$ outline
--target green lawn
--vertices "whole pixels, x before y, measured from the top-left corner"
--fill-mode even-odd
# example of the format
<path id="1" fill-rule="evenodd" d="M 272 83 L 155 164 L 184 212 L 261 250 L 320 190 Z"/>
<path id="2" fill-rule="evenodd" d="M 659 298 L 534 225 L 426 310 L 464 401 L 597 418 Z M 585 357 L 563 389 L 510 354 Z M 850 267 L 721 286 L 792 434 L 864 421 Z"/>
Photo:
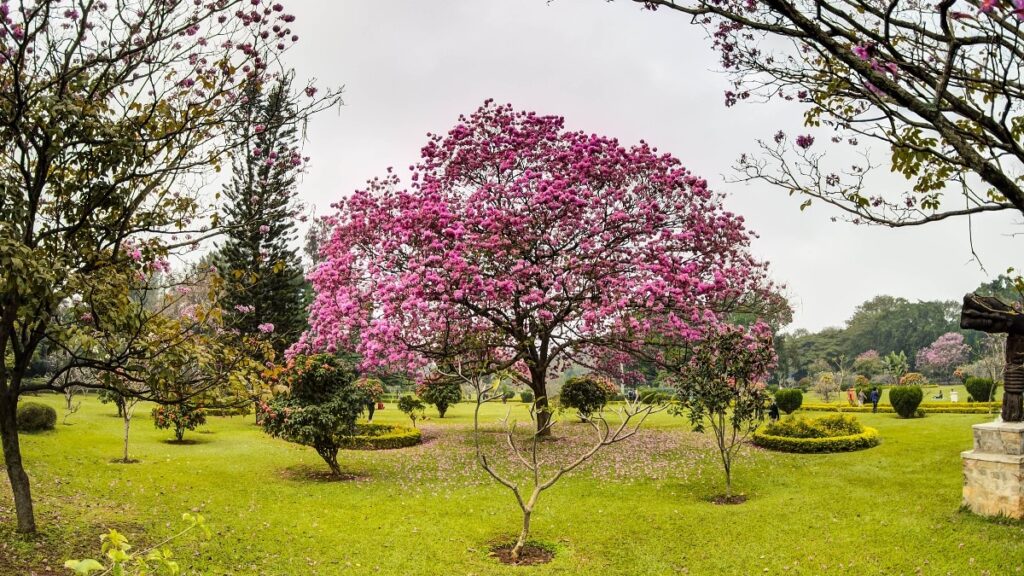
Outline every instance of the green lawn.
<path id="1" fill-rule="evenodd" d="M 682 419 L 659 414 L 636 440 L 603 451 L 592 465 L 569 476 L 544 495 L 534 519 L 534 537 L 557 548 L 556 560 L 545 566 L 507 567 L 488 557 L 488 545 L 516 531 L 519 513 L 509 493 L 489 480 L 474 464 L 469 432 L 471 404 L 455 406 L 447 419 L 423 422 L 427 443 L 414 448 L 385 452 L 344 452 L 339 459 L 353 479 L 324 483 L 314 474 L 325 467 L 312 450 L 265 437 L 250 417 L 214 418 L 201 433 L 188 433 L 195 445 L 168 445 L 171 432 L 154 430 L 144 408 L 135 419 L 131 453 L 139 464 L 111 463 L 120 454 L 120 421 L 107 406 L 89 398 L 67 426 L 59 424 L 55 432 L 21 437 L 43 534 L 26 542 L 13 534 L 12 502 L 5 478 L 0 491 L 0 575 L 59 574 L 63 559 L 94 547 L 106 526 L 124 530 L 140 544 L 171 534 L 184 511 L 202 512 L 216 535 L 202 547 L 190 539 L 174 545 L 184 564 L 209 574 L 397 574 L 448 575 L 523 574 L 650 575 L 673 574 L 935 574 L 1017 574 L 1024 571 L 1024 524 L 982 519 L 960 511 L 960 451 L 970 448 L 971 425 L 991 418 L 983 415 L 931 415 L 923 419 L 901 420 L 891 415 L 861 414 L 862 421 L 881 430 L 883 445 L 865 452 L 829 455 L 787 455 L 750 449 L 737 466 L 736 487 L 751 499 L 738 506 L 718 506 L 707 501 L 721 490 L 721 472 L 705 437 L 688 432 Z M 560 439 L 543 447 L 561 458 L 579 447 L 585 426 L 567 421 L 555 428 Z M 391 406 L 378 414 L 377 422 L 403 422 L 404 416 Z M 488 408 L 487 421 L 505 413 L 497 404 Z M 521 403 L 508 404 L 517 416 L 526 418 Z M 44 396 L 40 400 L 59 406 L 60 398 Z"/>

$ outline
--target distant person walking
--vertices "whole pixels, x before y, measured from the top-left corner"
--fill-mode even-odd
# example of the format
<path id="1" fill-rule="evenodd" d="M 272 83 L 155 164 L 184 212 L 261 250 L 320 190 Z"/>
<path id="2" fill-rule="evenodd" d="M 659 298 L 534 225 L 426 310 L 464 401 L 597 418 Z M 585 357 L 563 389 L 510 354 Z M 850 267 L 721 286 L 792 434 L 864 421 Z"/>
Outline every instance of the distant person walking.
<path id="1" fill-rule="evenodd" d="M 775 421 L 779 420 L 780 415 L 779 408 L 776 402 L 773 400 L 769 408 L 769 416 L 771 421 Z"/>
<path id="2" fill-rule="evenodd" d="M 873 413 L 877 413 L 877 408 L 879 400 L 881 395 L 879 389 L 875 386 L 871 391 L 870 396 L 870 400 L 872 404 L 873 409 L 872 410 Z"/>
<path id="3" fill-rule="evenodd" d="M 848 403 L 851 407 L 856 405 L 857 402 L 856 397 L 856 393 L 855 388 L 851 387 L 847 390 Z"/>
<path id="4" fill-rule="evenodd" d="M 867 397 L 864 391 L 860 390 L 859 392 L 858 390 L 858 406 L 863 406 L 867 399 Z"/>

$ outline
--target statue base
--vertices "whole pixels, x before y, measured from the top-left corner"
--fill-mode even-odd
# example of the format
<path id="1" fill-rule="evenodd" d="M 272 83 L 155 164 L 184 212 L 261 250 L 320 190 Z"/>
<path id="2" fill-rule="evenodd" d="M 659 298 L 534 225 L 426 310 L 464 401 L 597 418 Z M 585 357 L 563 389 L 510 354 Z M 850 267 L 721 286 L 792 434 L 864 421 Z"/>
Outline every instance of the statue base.
<path id="1" fill-rule="evenodd" d="M 1024 518 L 1024 422 L 998 422 L 973 425 L 974 449 L 962 453 L 964 475 L 963 504 L 976 514 L 987 516 L 1002 516 L 1018 519 Z"/>

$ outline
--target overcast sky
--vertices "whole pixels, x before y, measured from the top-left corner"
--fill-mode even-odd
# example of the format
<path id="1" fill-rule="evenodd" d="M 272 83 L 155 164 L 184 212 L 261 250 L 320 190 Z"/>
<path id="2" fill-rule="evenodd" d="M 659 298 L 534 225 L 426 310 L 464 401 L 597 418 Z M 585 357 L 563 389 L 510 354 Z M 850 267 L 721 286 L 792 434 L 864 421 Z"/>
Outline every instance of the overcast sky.
<path id="1" fill-rule="evenodd" d="M 617 137 L 627 145 L 643 139 L 680 158 L 685 165 L 728 195 L 727 208 L 743 215 L 760 237 L 752 247 L 758 256 L 771 262 L 772 277 L 786 285 L 796 312 L 793 328 L 817 329 L 844 323 L 858 303 L 880 293 L 913 299 L 957 299 L 989 277 L 1018 264 L 1012 256 L 1019 242 L 1010 236 L 1020 218 L 1007 214 L 974 219 L 974 243 L 987 273 L 971 258 L 967 220 L 896 230 L 831 222 L 837 212 L 821 205 L 799 212 L 800 201 L 766 185 L 728 184 L 733 161 L 781 128 L 792 134 L 801 133 L 799 110 L 779 104 L 748 104 L 726 109 L 721 95 L 728 85 L 701 31 L 684 17 L 664 11 L 646 12 L 630 1 L 578 0 L 349 0 L 287 0 L 302 39 L 287 56 L 301 80 L 314 76 L 321 85 L 345 86 L 345 107 L 316 116 L 309 129 L 304 151 L 313 158 L 298 195 L 321 213 L 389 166 L 406 167 L 416 161 L 427 132 L 447 132 L 460 114 L 474 111 L 487 97 L 540 113 L 565 116 L 568 127 Z M 881 148 L 872 155 L 880 162 L 887 157 Z"/>

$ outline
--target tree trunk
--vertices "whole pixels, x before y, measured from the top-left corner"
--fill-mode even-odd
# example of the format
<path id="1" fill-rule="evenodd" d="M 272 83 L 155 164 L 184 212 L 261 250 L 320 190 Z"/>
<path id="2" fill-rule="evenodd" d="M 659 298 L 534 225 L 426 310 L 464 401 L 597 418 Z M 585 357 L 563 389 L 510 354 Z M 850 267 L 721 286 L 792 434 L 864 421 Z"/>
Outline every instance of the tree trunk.
<path id="1" fill-rule="evenodd" d="M 335 447 L 323 447 L 316 450 L 321 457 L 328 465 L 332 473 L 336 477 L 342 477 L 342 472 L 338 463 L 337 457 L 338 449 Z"/>
<path id="2" fill-rule="evenodd" d="M 131 417 L 126 408 L 123 416 L 124 428 L 123 457 L 123 463 L 129 463 L 129 437 Z"/>
<path id="3" fill-rule="evenodd" d="M 36 529 L 29 479 L 23 467 L 21 456 L 16 420 L 17 396 L 12 394 L 0 395 L 0 438 L 2 438 L 3 452 L 7 471 L 13 494 L 17 519 L 17 531 L 21 533 L 34 533 Z"/>
<path id="4" fill-rule="evenodd" d="M 185 428 L 182 426 L 177 426 L 175 430 L 175 436 L 177 441 L 180 442 L 183 440 L 183 436 L 185 432 Z"/>
<path id="5" fill-rule="evenodd" d="M 551 420 L 551 412 L 546 392 L 546 368 L 535 369 L 531 367 L 531 383 L 530 387 L 534 394 L 534 408 L 536 412 L 537 435 L 543 437 L 548 437 L 552 435 L 550 426 Z"/>
<path id="6" fill-rule="evenodd" d="M 532 510 L 523 510 L 523 527 L 516 543 L 511 551 L 510 555 L 513 562 L 518 562 L 529 535 Z"/>

